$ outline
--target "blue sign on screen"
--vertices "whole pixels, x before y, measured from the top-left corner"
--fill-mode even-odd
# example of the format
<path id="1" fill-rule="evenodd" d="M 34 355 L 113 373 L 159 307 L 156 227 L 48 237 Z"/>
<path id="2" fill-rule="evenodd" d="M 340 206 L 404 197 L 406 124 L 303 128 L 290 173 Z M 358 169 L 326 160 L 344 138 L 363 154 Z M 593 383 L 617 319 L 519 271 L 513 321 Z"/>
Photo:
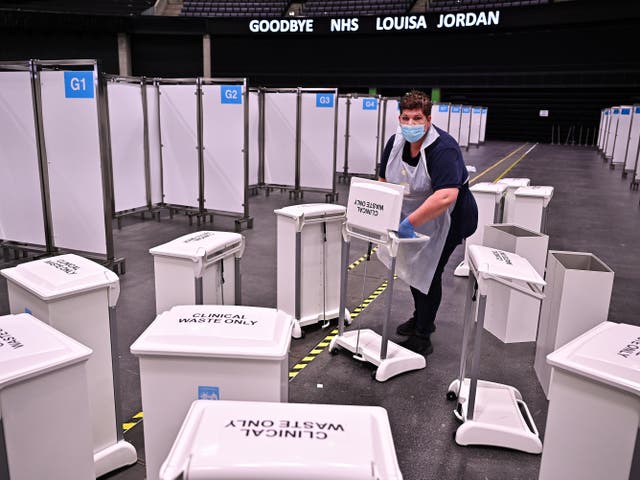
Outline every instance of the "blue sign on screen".
<path id="1" fill-rule="evenodd" d="M 471 111 L 470 107 L 463 107 L 463 113 L 470 113 L 470 109 Z"/>
<path id="2" fill-rule="evenodd" d="M 242 104 L 242 86 L 238 85 L 221 85 L 221 104 Z"/>
<path id="3" fill-rule="evenodd" d="M 363 110 L 377 110 L 378 104 L 378 100 L 375 98 L 366 98 L 364 99 L 363 100 Z"/>
<path id="4" fill-rule="evenodd" d="M 630 115 L 631 111 L 631 109 L 629 108 L 625 108 L 621 109 L 621 114 L 624 115 Z"/>
<path id="5" fill-rule="evenodd" d="M 316 93 L 316 107 L 321 108 L 332 108 L 334 105 L 334 94 L 330 93 Z"/>
<path id="6" fill-rule="evenodd" d="M 65 98 L 94 98 L 94 90 L 93 71 L 64 71 Z"/>
<path id="7" fill-rule="evenodd" d="M 438 111 L 441 112 L 447 112 L 448 110 L 448 105 L 439 105 L 439 107 Z"/>
<path id="8" fill-rule="evenodd" d="M 460 106 L 452 106 L 452 113 L 459 113 L 461 109 L 460 110 Z"/>

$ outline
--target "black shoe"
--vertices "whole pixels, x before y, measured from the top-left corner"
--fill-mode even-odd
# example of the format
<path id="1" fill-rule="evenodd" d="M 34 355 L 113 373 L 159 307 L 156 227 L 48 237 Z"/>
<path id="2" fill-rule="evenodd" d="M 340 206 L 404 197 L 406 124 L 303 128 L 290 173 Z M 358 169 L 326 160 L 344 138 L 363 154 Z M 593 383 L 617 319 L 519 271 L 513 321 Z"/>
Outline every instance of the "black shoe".
<path id="1" fill-rule="evenodd" d="M 433 346 L 428 335 L 424 335 L 417 332 L 403 342 L 399 343 L 399 345 L 412 351 L 419 354 L 426 356 L 433 353 Z"/>
<path id="2" fill-rule="evenodd" d="M 413 317 L 406 321 L 407 322 L 402 323 L 397 327 L 396 332 L 399 335 L 405 336 L 409 336 L 414 334 L 416 330 L 416 319 Z"/>

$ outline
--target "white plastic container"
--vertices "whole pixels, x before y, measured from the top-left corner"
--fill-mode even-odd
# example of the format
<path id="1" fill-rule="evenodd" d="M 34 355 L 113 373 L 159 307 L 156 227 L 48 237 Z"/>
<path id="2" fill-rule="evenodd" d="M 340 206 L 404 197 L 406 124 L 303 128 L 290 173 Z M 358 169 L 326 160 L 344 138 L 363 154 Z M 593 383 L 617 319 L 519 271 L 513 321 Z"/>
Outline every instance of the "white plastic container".
<path id="1" fill-rule="evenodd" d="M 123 440 L 119 417 L 119 394 L 114 387 L 118 384 L 117 371 L 117 348 L 112 345 L 112 325 L 115 321 L 115 310 L 119 294 L 119 280 L 116 274 L 96 262 L 74 254 L 66 254 L 24 263 L 12 268 L 5 269 L 0 272 L 7 280 L 10 311 L 15 314 L 25 312 L 29 313 L 68 336 L 92 349 L 93 353 L 87 363 L 87 371 L 92 419 L 93 445 L 96 474 L 101 475 L 137 461 L 136 451 L 132 445 Z"/>
<path id="2" fill-rule="evenodd" d="M 488 287 L 485 324 L 485 328 L 504 343 L 525 342 L 535 342 L 537 334 L 540 305 L 540 300 L 503 285 L 491 282 Z M 483 245 L 514 253 L 526 259 L 542 279 L 544 275 L 549 239 L 547 235 L 512 224 L 492 224 L 485 227 Z"/>
<path id="3" fill-rule="evenodd" d="M 510 214 L 510 223 L 514 223 L 527 228 L 545 233 L 548 213 L 548 206 L 554 191 L 554 187 L 550 186 L 529 186 L 518 188 L 514 193 L 515 199 L 513 205 L 513 215 Z"/>
<path id="4" fill-rule="evenodd" d="M 549 355 L 547 359 L 554 371 L 550 389 L 550 399 L 545 432 L 545 445 L 541 461 L 539 479 L 628 480 L 630 475 L 640 418 L 640 326 L 603 322 Z"/>
<path id="5" fill-rule="evenodd" d="M 399 469 L 387 413 L 382 407 L 308 404 L 285 404 L 254 402 L 216 402 L 196 401 L 191 406 L 169 455 L 162 467 L 160 475 L 161 480 L 192 479 L 285 480 L 402 480 L 402 475 Z"/>
<path id="6" fill-rule="evenodd" d="M 131 346 L 131 352 L 139 358 L 145 446 L 147 480 L 158 479 L 161 464 L 167 456 L 191 403 L 196 399 L 227 400 L 252 400 L 282 402 L 288 401 L 288 352 L 291 340 L 292 318 L 283 312 L 269 308 L 207 305 L 174 307 L 158 316 Z"/>
<path id="7" fill-rule="evenodd" d="M 470 187 L 478 208 L 478 222 L 476 231 L 465 240 L 465 255 L 464 259 L 457 267 L 453 274 L 457 276 L 469 276 L 468 257 L 468 247 L 471 245 L 482 245 L 485 225 L 502 222 L 503 215 L 504 197 L 508 185 L 488 182 L 480 182 Z"/>
<path id="8" fill-rule="evenodd" d="M 513 220 L 513 204 L 515 200 L 515 196 L 514 194 L 517 189 L 521 187 L 530 185 L 530 178 L 513 178 L 508 177 L 498 180 L 496 183 L 508 186 L 505 193 L 502 217 L 502 222 L 507 223 L 518 223 Z"/>
<path id="9" fill-rule="evenodd" d="M 346 216 L 345 206 L 322 203 L 323 204 L 301 204 L 287 207 L 273 211 L 277 216 L 277 308 L 293 317 L 295 322 L 292 334 L 294 338 L 300 338 L 302 334 L 301 326 L 336 318 L 339 312 L 340 256 L 342 236 L 342 229 Z"/>
<path id="10" fill-rule="evenodd" d="M 154 272 L 156 303 L 156 314 L 161 313 L 176 305 L 207 304 L 240 304 L 240 285 L 239 262 L 244 250 L 244 238 L 240 233 L 211 231 L 198 231 L 177 238 L 164 244 L 152 248 L 148 251 L 154 256 Z"/>
<path id="11" fill-rule="evenodd" d="M 546 360 L 547 355 L 604 321 L 608 318 L 610 302 L 613 288 L 614 272 L 596 256 L 590 253 L 550 250 L 546 264 L 546 276 L 547 286 L 545 290 L 546 296 L 542 303 L 539 324 L 534 363 L 534 369 L 544 392 L 547 396 L 553 370 Z"/>
<path id="12" fill-rule="evenodd" d="M 91 354 L 91 350 L 68 337 L 28 314 L 0 316 L 0 415 L 2 422 L 6 452 L 0 456 L 7 459 L 8 473 L 0 465 L 0 477 L 8 474 L 11 479 L 85 480 L 96 477 L 94 466 L 86 362 Z"/>
<path id="13" fill-rule="evenodd" d="M 349 193 L 349 201 L 346 214 L 349 221 L 350 231 L 355 235 L 360 234 L 364 237 L 369 237 L 383 241 L 387 241 L 390 230 L 397 230 L 400 220 L 404 188 L 403 186 L 385 182 L 374 181 L 352 176 Z"/>

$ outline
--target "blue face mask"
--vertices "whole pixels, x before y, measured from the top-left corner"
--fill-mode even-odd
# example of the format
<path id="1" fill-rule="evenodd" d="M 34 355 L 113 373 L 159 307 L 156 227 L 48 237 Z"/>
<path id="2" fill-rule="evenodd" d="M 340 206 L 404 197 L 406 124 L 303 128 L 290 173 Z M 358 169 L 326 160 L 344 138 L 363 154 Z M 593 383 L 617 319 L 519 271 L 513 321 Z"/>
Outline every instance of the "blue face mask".
<path id="1" fill-rule="evenodd" d="M 424 125 L 401 125 L 401 132 L 406 141 L 412 143 L 416 142 L 421 139 L 425 132 Z"/>

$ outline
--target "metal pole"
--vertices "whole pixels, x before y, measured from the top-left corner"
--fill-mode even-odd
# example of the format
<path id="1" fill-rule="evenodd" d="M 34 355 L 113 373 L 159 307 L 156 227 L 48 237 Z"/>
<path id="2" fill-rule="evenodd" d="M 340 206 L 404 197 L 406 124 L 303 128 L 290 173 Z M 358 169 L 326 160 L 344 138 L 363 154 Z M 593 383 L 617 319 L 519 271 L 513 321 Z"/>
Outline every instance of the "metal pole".
<path id="1" fill-rule="evenodd" d="M 202 100 L 202 78 L 196 78 L 196 97 L 197 107 L 196 111 L 197 117 L 197 143 L 196 147 L 198 155 L 198 171 L 199 185 L 198 208 L 201 214 L 204 210 L 204 205 L 205 201 L 204 196 L 204 191 L 205 187 L 204 182 L 204 157 L 203 152 L 204 148 L 203 143 L 203 123 Z"/>
<path id="2" fill-rule="evenodd" d="M 473 420 L 477 388 L 479 366 L 482 338 L 482 334 L 484 330 L 484 319 L 486 307 L 486 295 L 480 294 L 479 298 L 477 320 L 471 364 L 470 382 L 470 386 L 467 413 L 467 420 Z"/>
<path id="3" fill-rule="evenodd" d="M 140 81 L 143 118 L 143 143 L 144 159 L 145 181 L 147 207 L 150 211 L 152 207 L 151 182 L 150 168 L 149 135 L 149 124 L 147 102 L 146 82 L 144 76 Z"/>
<path id="4" fill-rule="evenodd" d="M 302 108 L 302 95 L 301 88 L 297 88 L 296 97 L 296 117 L 295 140 L 296 144 L 295 155 L 295 172 L 294 189 L 296 198 L 300 188 L 300 174 L 301 152 L 301 145 L 302 141 L 301 134 Z"/>
<path id="5" fill-rule="evenodd" d="M 350 241 L 344 238 L 344 233 L 343 234 L 341 256 L 340 294 L 338 324 L 339 336 L 343 335 L 344 331 L 344 327 L 346 304 L 346 295 L 348 275 L 347 274 L 349 254 L 350 245 Z"/>
<path id="6" fill-rule="evenodd" d="M 383 323 L 382 328 L 381 346 L 380 359 L 383 360 L 387 358 L 388 340 L 388 326 L 391 316 L 391 310 L 393 295 L 394 279 L 396 262 L 396 258 L 395 256 L 391 258 L 391 265 L 389 271 L 389 277 L 387 286 L 388 294 L 386 309 L 386 316 Z"/>

